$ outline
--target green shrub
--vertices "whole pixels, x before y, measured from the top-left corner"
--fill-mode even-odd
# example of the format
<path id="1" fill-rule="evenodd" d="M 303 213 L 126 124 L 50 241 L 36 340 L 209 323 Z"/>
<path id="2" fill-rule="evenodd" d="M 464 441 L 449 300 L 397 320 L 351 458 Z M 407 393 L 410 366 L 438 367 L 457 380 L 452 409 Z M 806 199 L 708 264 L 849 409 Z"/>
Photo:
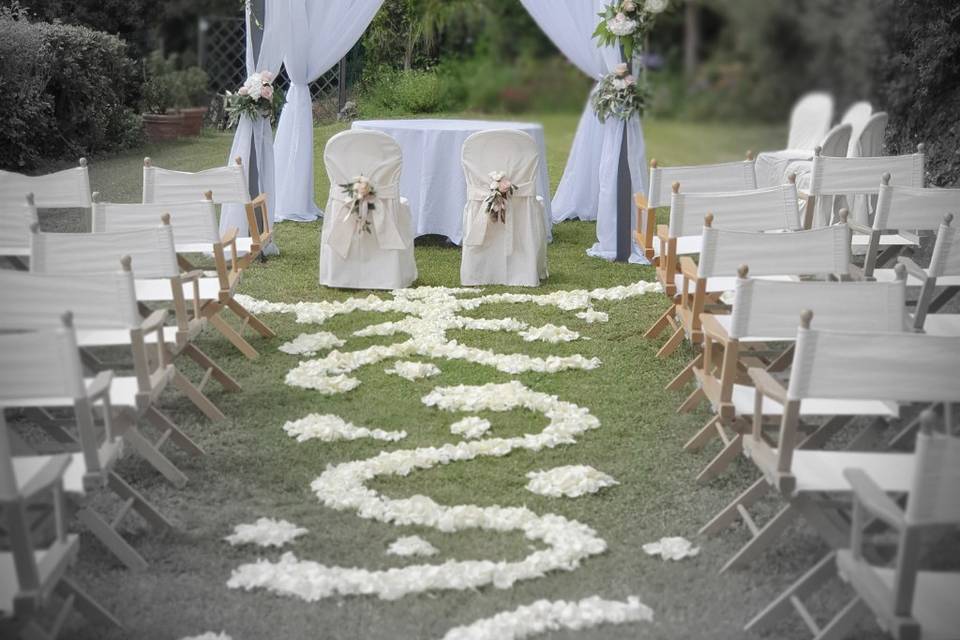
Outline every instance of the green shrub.
<path id="1" fill-rule="evenodd" d="M 136 66 L 127 56 L 126 45 L 116 37 L 82 27 L 26 21 L 21 13 L 7 9 L 0 11 L 0 82 L 9 95 L 0 102 L 0 120 L 4 127 L 0 148 L 0 167 L 21 170 L 30 169 L 43 159 L 64 159 L 116 150 L 129 143 L 136 134 L 127 129 L 135 122 L 127 105 L 134 103 L 138 88 Z"/>
<path id="2" fill-rule="evenodd" d="M 360 113 L 365 117 L 376 115 L 435 113 L 457 107 L 439 74 L 436 70 L 415 70 L 403 71 L 382 67 L 365 75 L 360 91 Z"/>

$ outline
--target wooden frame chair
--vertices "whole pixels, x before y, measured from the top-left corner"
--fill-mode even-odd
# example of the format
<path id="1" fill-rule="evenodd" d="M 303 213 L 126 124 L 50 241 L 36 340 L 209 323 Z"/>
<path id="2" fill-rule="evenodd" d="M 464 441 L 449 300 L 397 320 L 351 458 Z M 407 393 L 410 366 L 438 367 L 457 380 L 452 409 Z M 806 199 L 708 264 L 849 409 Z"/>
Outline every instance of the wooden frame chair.
<path id="1" fill-rule="evenodd" d="M 6 258 L 16 268 L 26 270 L 27 266 L 24 260 L 30 256 L 30 229 L 31 225 L 38 222 L 37 211 L 33 194 L 29 193 L 22 199 L 17 199 L 8 203 L 0 201 L 0 258 Z"/>
<path id="2" fill-rule="evenodd" d="M 801 197 L 806 199 L 804 228 L 833 224 L 836 197 L 844 196 L 874 196 L 879 192 L 877 179 L 887 173 L 891 175 L 890 184 L 920 188 L 924 186 L 924 168 L 925 164 L 924 147 L 922 143 L 917 146 L 917 153 L 908 155 L 852 158 L 825 156 L 821 147 L 816 147 L 810 174 L 797 182 Z M 862 225 L 870 224 L 868 220 L 855 220 Z"/>
<path id="3" fill-rule="evenodd" d="M 6 543 L 0 555 L 0 617 L 10 617 L 23 638 L 54 640 L 74 607 L 90 621 L 122 629 L 122 624 L 65 574 L 76 558 L 79 545 L 79 535 L 67 533 L 67 505 L 64 500 L 65 476 L 71 472 L 72 458 L 68 453 L 22 458 L 13 456 L 6 421 L 0 409 L 0 520 Z M 53 512 L 54 537 L 48 541 L 38 541 L 31 530 L 30 509 L 39 501 Z M 44 611 L 55 605 L 54 594 L 61 599 L 47 628 L 41 625 Z"/>
<path id="4" fill-rule="evenodd" d="M 214 205 L 208 192 L 200 202 L 173 204 L 123 204 L 94 202 L 94 216 L 101 234 L 138 234 L 137 230 L 154 226 L 159 219 L 172 230 L 177 264 L 186 271 L 193 284 L 195 303 L 194 315 L 197 320 L 207 320 L 244 355 L 251 359 L 258 357 L 257 350 L 244 338 L 242 332 L 248 326 L 265 338 L 274 338 L 276 334 L 269 326 L 241 305 L 234 296 L 244 269 L 237 247 L 237 229 L 231 229 L 220 238 Z M 239 390 L 239 385 L 208 357 L 193 346 L 187 353 L 229 390 Z M 160 281 L 146 282 L 141 274 L 137 284 L 137 296 L 142 301 L 171 301 L 169 289 Z M 184 254 L 208 249 L 212 252 L 216 269 L 216 277 L 210 277 L 194 266 Z M 240 331 L 235 330 L 221 315 L 228 308 L 241 322 Z M 177 344 L 182 349 L 186 349 L 195 334 L 183 334 Z M 178 300 L 172 299 L 177 306 L 178 318 L 181 311 Z M 174 225 L 169 225 L 171 220 L 180 221 Z"/>
<path id="5" fill-rule="evenodd" d="M 960 291 L 960 230 L 952 227 L 953 215 L 947 213 L 938 231 L 929 268 L 923 269 L 908 257 L 899 257 L 900 266 L 904 266 L 922 285 L 913 319 L 913 326 L 915 330 L 935 335 L 950 336 L 960 336 L 960 313 L 938 313 L 941 308 Z M 936 288 L 942 284 L 947 286 L 939 295 L 935 295 Z"/>
<path id="6" fill-rule="evenodd" d="M 39 208 L 76 208 L 89 210 L 91 205 L 91 191 L 86 158 L 80 158 L 77 167 L 43 175 L 31 176 L 0 170 L 0 202 L 22 202 L 28 193 L 33 193 L 35 197 L 35 206 Z"/>
<path id="7" fill-rule="evenodd" d="M 656 209 L 671 205 L 671 190 L 666 187 L 676 182 L 682 182 L 685 193 L 712 193 L 751 190 L 757 187 L 753 154 L 750 150 L 746 152 L 746 160 L 713 164 L 665 167 L 661 167 L 656 159 L 650 160 L 650 173 L 647 194 L 637 193 L 634 197 L 636 209 L 636 242 L 648 260 L 656 261 L 663 247 L 656 235 Z"/>
<path id="8" fill-rule="evenodd" d="M 65 423 L 76 428 L 76 437 L 64 430 L 64 440 L 71 450 L 71 465 L 65 478 L 65 489 L 79 509 L 77 516 L 112 553 L 131 569 L 143 569 L 148 565 L 142 557 L 116 530 L 120 523 L 133 509 L 156 529 L 167 530 L 172 526 L 158 510 L 112 470 L 126 442 L 154 465 L 154 446 L 138 431 L 133 407 L 140 399 L 140 377 L 126 378 L 115 377 L 111 371 L 100 372 L 95 378 L 84 378 L 76 336 L 72 323 L 72 313 L 62 315 L 60 327 L 53 329 L 57 316 L 45 322 L 45 329 L 0 334 L 0 408 L 50 408 L 71 409 L 74 416 Z M 90 491 L 106 486 L 124 502 L 119 512 L 110 522 L 93 510 L 89 503 Z M 160 327 L 161 314 L 145 328 L 153 332 Z M 50 419 L 47 424 L 63 425 L 64 421 Z M 153 373 L 154 378 L 163 376 L 163 369 Z M 33 458 L 22 458 L 25 465 Z M 97 424 L 98 414 L 103 425 Z"/>
<path id="9" fill-rule="evenodd" d="M 906 268 L 899 266 L 899 279 L 889 283 L 867 282 L 798 281 L 792 282 L 748 278 L 748 265 L 740 265 L 731 315 L 700 314 L 703 332 L 702 354 L 692 364 L 697 387 L 681 405 L 680 412 L 691 411 L 703 401 L 709 402 L 716 415 L 685 444 L 685 451 L 700 451 L 713 437 L 719 437 L 724 446 L 698 476 L 697 481 L 706 481 L 721 473 L 742 451 L 743 437 L 751 425 L 747 419 L 753 404 L 751 384 L 747 371 L 750 366 L 762 366 L 770 373 L 786 370 L 792 358 L 797 316 L 803 309 L 812 309 L 817 316 L 818 325 L 828 329 L 891 332 L 905 331 L 906 325 Z"/>
<path id="10" fill-rule="evenodd" d="M 960 610 L 955 596 L 960 592 L 960 571 L 926 571 L 920 568 L 923 538 L 930 534 L 960 526 L 960 494 L 955 490 L 960 476 L 960 437 L 934 432 L 935 415 L 928 409 L 921 417 L 923 425 L 916 442 L 914 472 L 905 509 L 890 497 L 871 473 L 859 468 L 846 468 L 844 475 L 852 490 L 853 510 L 849 548 L 829 553 L 745 626 L 747 631 L 754 631 L 769 626 L 795 609 L 817 640 L 842 640 L 861 619 L 872 614 L 884 630 L 898 640 L 955 637 L 960 626 Z M 802 599 L 815 593 L 827 582 L 838 575 L 852 587 L 854 594 L 822 628 L 814 619 Z M 865 530 L 868 520 L 871 527 L 881 523 L 898 534 L 897 553 L 892 563 L 873 564 L 869 557 Z"/>
<path id="11" fill-rule="evenodd" d="M 746 263 L 750 264 L 755 276 L 767 278 L 797 279 L 801 276 L 843 277 L 849 273 L 849 229 L 843 224 L 812 230 L 781 233 L 738 231 L 712 227 L 713 217 L 706 215 L 703 229 L 703 247 L 697 264 L 688 256 L 681 257 L 681 287 L 675 307 L 676 329 L 660 351 L 657 357 L 665 357 L 673 353 L 685 338 L 697 346 L 702 342 L 701 316 L 708 305 L 719 301 L 720 294 L 734 288 L 740 265 Z M 693 370 L 688 366 L 667 388 L 676 388 L 690 378 Z"/>
<path id="12" fill-rule="evenodd" d="M 216 205 L 233 204 L 243 206 L 246 214 L 249 236 L 238 236 L 236 242 L 242 268 L 247 267 L 254 258 L 263 256 L 264 249 L 272 240 L 272 227 L 266 194 L 262 193 L 251 199 L 245 170 L 240 157 L 235 158 L 235 164 L 224 167 L 216 167 L 198 172 L 175 171 L 154 166 L 148 156 L 144 160 L 142 202 L 146 204 L 171 204 L 193 202 L 208 192 L 212 192 L 212 200 Z"/>
<path id="13" fill-rule="evenodd" d="M 747 371 L 755 387 L 752 430 L 744 439 L 744 451 L 764 475 L 701 529 L 701 533 L 717 532 L 741 516 L 752 537 L 724 566 L 720 572 L 746 564 L 768 547 L 794 518 L 801 514 L 834 548 L 843 546 L 849 534 L 849 521 L 843 517 L 845 502 L 836 498 L 850 495 L 851 487 L 842 474 L 845 468 L 862 468 L 872 474 L 885 492 L 908 492 L 915 462 L 912 454 L 835 451 L 816 449 L 853 416 L 896 416 L 901 402 L 956 402 L 960 397 L 960 378 L 954 374 L 960 357 L 960 339 L 909 333 L 811 330 L 812 313 L 804 310 L 796 340 L 795 355 L 787 387 L 761 368 L 752 368 Z M 763 526 L 758 526 L 747 509 L 772 488 L 788 503 Z M 800 435 L 800 416 L 815 414 L 831 417 L 803 440 Z M 776 416 L 779 433 L 772 437 L 766 432 L 764 416 Z M 852 447 L 862 441 L 855 437 Z"/>

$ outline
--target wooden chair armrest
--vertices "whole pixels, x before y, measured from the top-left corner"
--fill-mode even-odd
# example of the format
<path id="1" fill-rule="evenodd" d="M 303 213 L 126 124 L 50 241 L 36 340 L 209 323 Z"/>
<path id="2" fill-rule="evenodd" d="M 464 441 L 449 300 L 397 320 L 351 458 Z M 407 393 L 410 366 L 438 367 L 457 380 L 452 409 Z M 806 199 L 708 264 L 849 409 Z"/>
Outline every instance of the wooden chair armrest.
<path id="1" fill-rule="evenodd" d="M 867 235 L 871 235 L 874 231 L 873 227 L 866 226 L 859 223 L 848 220 L 846 225 L 854 232 Z"/>
<path id="2" fill-rule="evenodd" d="M 196 281 L 202 278 L 204 274 L 202 270 L 198 269 L 194 269 L 194 270 L 181 274 L 180 277 L 181 282 L 186 283 Z"/>
<path id="3" fill-rule="evenodd" d="M 906 269 L 909 276 L 913 276 L 925 283 L 929 277 L 925 270 L 909 257 L 901 256 L 897 258 L 899 264 L 903 264 Z"/>
<path id="4" fill-rule="evenodd" d="M 49 457 L 40 470 L 36 472 L 29 482 L 22 487 L 18 492 L 20 497 L 27 500 L 61 482 L 64 473 L 66 469 L 72 461 L 72 456 L 69 454 L 58 454 Z"/>
<path id="5" fill-rule="evenodd" d="M 787 400 L 786 390 L 780 382 L 775 379 L 772 375 L 763 368 L 755 367 L 748 368 L 748 374 L 753 382 L 757 392 L 762 394 L 776 401 L 782 405 L 786 404 Z"/>
<path id="6" fill-rule="evenodd" d="M 725 341 L 729 339 L 729 335 L 725 327 L 719 323 L 714 314 L 708 313 L 700 313 L 701 329 L 712 338 L 721 341 Z"/>
<path id="7" fill-rule="evenodd" d="M 231 227 L 221 238 L 221 242 L 223 245 L 227 245 L 232 242 L 235 241 L 238 235 L 238 231 L 236 227 Z"/>
<path id="8" fill-rule="evenodd" d="M 851 486 L 854 498 L 871 514 L 899 531 L 903 531 L 907 525 L 903 511 L 889 495 L 881 489 L 867 473 L 861 469 L 849 468 L 842 472 Z"/>
<path id="9" fill-rule="evenodd" d="M 112 370 L 100 371 L 93 380 L 89 384 L 87 388 L 87 395 L 89 399 L 94 400 L 104 397 L 109 397 L 110 388 L 114 374 Z"/>
<path id="10" fill-rule="evenodd" d="M 153 331 L 162 330 L 168 316 L 168 309 L 160 309 L 154 311 L 141 323 L 140 328 L 145 334 Z"/>
<path id="11" fill-rule="evenodd" d="M 684 277 L 692 281 L 698 279 L 698 267 L 691 257 L 687 256 L 682 256 L 680 259 L 680 264 L 681 272 Z"/>

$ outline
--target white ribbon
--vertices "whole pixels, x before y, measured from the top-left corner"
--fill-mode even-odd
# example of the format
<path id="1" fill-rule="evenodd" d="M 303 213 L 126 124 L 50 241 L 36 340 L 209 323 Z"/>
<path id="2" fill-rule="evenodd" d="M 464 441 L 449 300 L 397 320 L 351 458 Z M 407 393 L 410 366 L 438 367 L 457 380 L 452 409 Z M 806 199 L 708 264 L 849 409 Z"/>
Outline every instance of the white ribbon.
<path id="1" fill-rule="evenodd" d="M 360 202 L 360 221 L 356 220 L 352 212 L 354 199 L 338 185 L 332 186 L 329 193 L 329 201 L 340 203 L 336 214 L 330 216 L 329 223 L 334 225 L 327 238 L 327 244 L 333 248 L 342 259 L 346 259 L 355 239 L 363 231 L 357 227 L 365 220 L 372 222 L 372 232 L 381 250 L 403 250 L 408 248 L 398 227 L 395 212 L 392 216 L 386 210 L 385 203 L 391 201 L 399 204 L 399 184 L 395 183 L 387 186 L 370 185 L 375 194 L 372 200 L 365 199 Z"/>
<path id="2" fill-rule="evenodd" d="M 515 216 L 512 204 L 516 198 L 531 198 L 536 196 L 536 188 L 535 181 L 528 182 L 514 185 L 515 189 L 513 194 L 506 199 L 507 210 L 504 225 L 506 237 L 506 255 L 512 255 L 514 249 L 515 223 Z M 473 218 L 464 237 L 464 245 L 474 246 L 483 245 L 490 224 L 495 224 L 485 206 L 479 206 L 472 213 Z M 467 195 L 468 201 L 482 203 L 491 195 L 491 190 L 469 186 Z"/>

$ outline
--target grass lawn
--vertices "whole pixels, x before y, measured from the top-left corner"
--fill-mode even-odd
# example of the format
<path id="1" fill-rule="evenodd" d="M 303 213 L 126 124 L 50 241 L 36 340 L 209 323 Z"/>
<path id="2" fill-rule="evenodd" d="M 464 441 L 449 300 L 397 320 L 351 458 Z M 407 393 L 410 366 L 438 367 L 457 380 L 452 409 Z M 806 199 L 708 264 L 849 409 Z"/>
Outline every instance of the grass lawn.
<path id="1" fill-rule="evenodd" d="M 543 598 L 577 600 L 593 595 L 620 600 L 635 594 L 655 611 L 654 623 L 551 633 L 548 638 L 741 638 L 744 623 L 826 549 L 800 526 L 787 531 L 782 545 L 746 570 L 719 577 L 716 571 L 746 538 L 742 526 L 705 540 L 698 558 L 672 564 L 644 555 L 641 544 L 679 534 L 696 540 L 696 530 L 757 475 L 746 462 L 710 485 L 698 487 L 693 479 L 715 450 L 699 455 L 683 454 L 681 444 L 708 419 L 707 411 L 681 416 L 674 412 L 683 396 L 661 390 L 692 353 L 688 349 L 665 362 L 655 359 L 656 345 L 640 335 L 667 305 L 664 296 L 651 295 L 618 302 L 597 302 L 595 307 L 611 315 L 607 324 L 587 324 L 570 313 L 530 304 L 484 306 L 471 314 L 482 317 L 514 317 L 534 325 L 564 324 L 591 339 L 556 345 L 526 343 L 514 334 L 456 330 L 447 335 L 463 343 L 504 353 L 599 356 L 603 364 L 596 370 L 510 376 L 481 365 L 443 360 L 439 377 L 411 382 L 383 373 L 388 363 L 368 366 L 353 374 L 363 382 L 354 392 L 329 397 L 284 385 L 284 376 L 299 360 L 276 349 L 302 332 L 328 330 L 349 341 L 344 351 L 406 338 L 353 338 L 353 330 L 400 317 L 363 312 L 336 317 L 321 327 L 295 324 L 292 315 L 263 315 L 279 336 L 252 340 L 263 356 L 250 363 L 209 330 L 200 345 L 242 383 L 241 394 L 224 394 L 212 383 L 211 396 L 229 416 L 227 423 L 211 425 L 174 392 L 164 397 L 165 408 L 209 453 L 202 460 L 171 453 L 191 479 L 185 490 L 174 490 L 134 456 L 124 461 L 121 471 L 176 523 L 177 531 L 165 536 L 134 530 L 134 544 L 152 565 L 140 575 L 119 568 L 89 536 L 84 537 L 77 579 L 128 625 L 127 638 L 169 639 L 223 629 L 237 640 L 268 638 L 380 639 L 441 637 L 450 628 Z M 602 426 L 579 437 L 576 444 L 538 452 L 516 451 L 503 458 L 484 458 L 373 481 L 369 486 L 394 498 L 422 493 L 442 504 L 526 506 L 539 514 L 556 513 L 591 526 L 608 544 L 608 552 L 585 561 L 576 571 L 555 573 L 502 590 L 449 591 L 409 596 L 390 602 L 370 597 L 335 597 L 311 603 L 258 591 L 247 593 L 225 588 L 232 569 L 259 556 L 276 559 L 283 551 L 232 547 L 221 540 L 234 526 L 264 516 L 285 518 L 311 531 L 286 550 L 327 565 L 380 569 L 420 562 L 384 555 L 387 546 L 399 536 L 420 534 L 441 551 L 431 562 L 471 559 L 518 560 L 528 554 L 530 543 L 518 534 L 457 533 L 382 524 L 320 506 L 309 483 L 330 464 L 373 457 L 377 452 L 457 442 L 447 427 L 460 416 L 425 407 L 419 400 L 435 386 L 504 382 L 511 379 L 590 409 Z M 278 224 L 276 238 L 283 254 L 247 271 L 241 292 L 270 301 L 343 300 L 351 294 L 317 287 L 318 224 Z M 747 148 L 777 148 L 784 137 L 782 129 L 651 121 L 644 123 L 649 155 L 669 164 L 739 159 Z M 108 200 L 139 200 L 141 156 L 150 154 L 159 166 L 196 170 L 225 162 L 231 136 L 207 132 L 201 140 L 173 143 L 90 163 L 93 185 Z M 558 224 L 549 253 L 551 277 L 538 292 L 619 285 L 653 278 L 652 269 L 588 259 L 583 250 L 595 241 L 592 223 Z M 613 476 L 620 484 L 595 495 L 572 499 L 540 497 L 524 490 L 526 472 L 568 464 L 588 464 Z M 314 412 L 335 414 L 357 425 L 409 432 L 406 441 L 297 442 L 282 431 L 283 423 Z M 458 286 L 459 253 L 455 248 L 423 246 L 416 249 L 421 285 Z M 552 183 L 558 183 L 578 115 L 528 116 L 545 124 Z M 540 432 L 547 420 L 525 411 L 489 414 L 495 436 Z M 329 189 L 319 157 L 326 139 L 344 126 L 332 125 L 315 129 L 317 199 Z M 779 638 L 804 637 L 797 619 L 777 632 Z M 75 628 L 69 638 L 104 638 L 101 629 Z"/>

